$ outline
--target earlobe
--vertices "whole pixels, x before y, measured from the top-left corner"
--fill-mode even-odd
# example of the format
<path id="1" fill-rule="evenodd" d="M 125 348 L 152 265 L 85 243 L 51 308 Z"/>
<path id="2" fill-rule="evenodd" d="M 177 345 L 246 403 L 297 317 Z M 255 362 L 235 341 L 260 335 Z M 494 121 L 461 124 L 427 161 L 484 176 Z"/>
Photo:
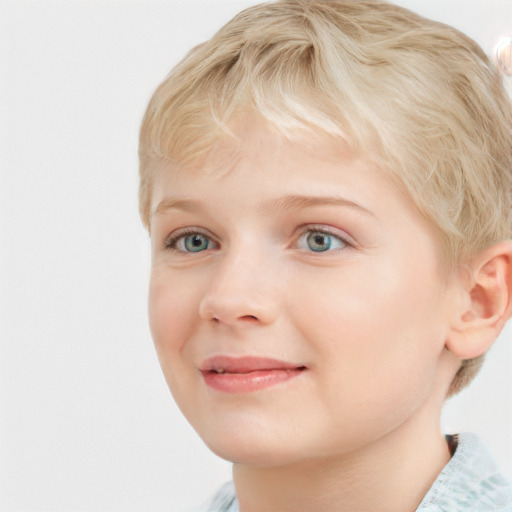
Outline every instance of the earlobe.
<path id="1" fill-rule="evenodd" d="M 446 345 L 447 349 L 462 359 L 472 359 L 485 353 L 493 343 L 512 314 L 512 241 L 505 241 L 492 246 L 480 253 L 465 266 L 467 274 L 465 279 L 460 278 L 459 287 L 460 302 L 454 312 L 450 333 Z"/>

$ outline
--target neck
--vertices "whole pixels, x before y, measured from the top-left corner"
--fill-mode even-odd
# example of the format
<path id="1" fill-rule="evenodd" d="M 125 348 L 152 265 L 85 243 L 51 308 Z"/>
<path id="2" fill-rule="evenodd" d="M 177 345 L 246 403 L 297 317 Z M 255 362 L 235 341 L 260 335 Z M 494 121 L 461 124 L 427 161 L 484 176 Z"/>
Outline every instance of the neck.
<path id="1" fill-rule="evenodd" d="M 366 446 L 352 452 L 326 458 L 295 462 L 284 466 L 268 467 L 258 467 L 235 464 L 233 470 L 234 481 L 241 512 L 271 511 L 276 512 L 308 512 L 312 510 L 336 512 L 364 512 L 376 510 L 383 512 L 414 512 L 439 473 L 450 459 L 449 449 L 439 426 L 440 409 L 436 415 L 425 403 L 425 409 L 396 429 Z M 437 416 L 437 422 L 431 419 Z"/>

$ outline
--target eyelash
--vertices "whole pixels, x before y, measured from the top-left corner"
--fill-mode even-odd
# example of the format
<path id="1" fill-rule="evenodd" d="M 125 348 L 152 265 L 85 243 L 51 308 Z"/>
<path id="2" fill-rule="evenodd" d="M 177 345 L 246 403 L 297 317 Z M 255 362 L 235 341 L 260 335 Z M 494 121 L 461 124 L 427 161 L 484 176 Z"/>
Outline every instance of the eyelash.
<path id="1" fill-rule="evenodd" d="M 165 239 L 164 244 L 165 250 L 178 251 L 177 246 L 178 242 L 188 236 L 197 234 L 205 237 L 212 241 L 215 245 L 216 244 L 209 233 L 199 228 L 190 227 L 192 228 L 184 228 L 172 233 Z M 188 252 L 186 251 L 179 251 L 182 252 Z"/>
<path id="2" fill-rule="evenodd" d="M 346 235 L 341 234 L 338 230 L 325 225 L 314 225 L 308 224 L 302 228 L 296 240 L 298 241 L 304 236 L 309 233 L 316 233 L 333 237 L 341 241 L 344 246 L 349 247 L 354 247 L 355 243 Z M 333 251 L 316 251 L 319 252 L 335 252 Z M 312 249 L 310 252 L 315 253 Z"/>
<path id="3" fill-rule="evenodd" d="M 193 251 L 184 251 L 177 248 L 179 241 L 190 235 L 200 235 L 209 239 L 213 244 L 218 245 L 207 231 L 197 228 L 192 227 L 190 228 L 184 228 L 170 234 L 164 241 L 164 246 L 166 250 L 183 252 L 193 254 Z M 336 238 L 346 247 L 354 247 L 354 242 L 346 236 L 344 236 L 332 229 L 324 225 L 307 225 L 302 227 L 299 234 L 295 239 L 295 245 L 308 233 L 316 233 Z M 316 251 L 319 252 L 334 252 L 332 251 Z M 309 252 L 315 253 L 315 251 L 311 250 Z M 196 251 L 200 253 L 204 251 Z"/>

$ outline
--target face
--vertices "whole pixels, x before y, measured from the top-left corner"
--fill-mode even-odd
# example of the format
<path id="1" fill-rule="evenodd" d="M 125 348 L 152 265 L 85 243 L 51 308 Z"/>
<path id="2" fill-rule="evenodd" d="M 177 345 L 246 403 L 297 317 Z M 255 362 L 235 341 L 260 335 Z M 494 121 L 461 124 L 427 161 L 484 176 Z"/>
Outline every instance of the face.
<path id="1" fill-rule="evenodd" d="M 210 448 L 219 455 L 235 462 L 275 465 L 345 453 L 368 445 L 412 420 L 428 400 L 437 378 L 437 369 L 447 333 L 446 313 L 447 285 L 442 273 L 437 240 L 431 226 L 417 213 L 407 197 L 389 182 L 382 171 L 368 160 L 339 151 L 331 141 L 318 140 L 311 151 L 303 141 L 286 142 L 270 129 L 245 130 L 239 125 L 238 159 L 220 170 L 218 163 L 232 148 L 228 140 L 219 142 L 207 164 L 186 172 L 170 167 L 157 177 L 153 187 L 151 227 L 152 257 L 149 309 L 152 334 L 165 378 L 182 412 Z"/>

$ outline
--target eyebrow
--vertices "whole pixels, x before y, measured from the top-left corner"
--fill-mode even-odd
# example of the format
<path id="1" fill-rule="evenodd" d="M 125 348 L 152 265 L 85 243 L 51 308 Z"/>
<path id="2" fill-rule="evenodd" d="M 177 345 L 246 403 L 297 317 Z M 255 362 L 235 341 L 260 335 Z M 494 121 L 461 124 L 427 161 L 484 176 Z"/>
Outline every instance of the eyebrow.
<path id="1" fill-rule="evenodd" d="M 265 203 L 263 209 L 266 211 L 275 212 L 291 210 L 298 210 L 304 208 L 309 208 L 321 206 L 338 206 L 354 208 L 372 216 L 375 216 L 375 214 L 360 204 L 340 196 L 320 196 L 298 195 L 288 195 L 280 198 L 268 201 Z"/>
<path id="2" fill-rule="evenodd" d="M 198 201 L 186 199 L 164 199 L 157 205 L 151 213 L 151 216 L 164 213 L 168 210 L 175 209 L 193 213 L 201 210 L 201 203 Z"/>
<path id="3" fill-rule="evenodd" d="M 305 208 L 309 208 L 323 206 L 338 206 L 354 208 L 364 213 L 375 216 L 372 212 L 358 203 L 339 196 L 320 196 L 298 195 L 289 195 L 275 199 L 272 199 L 265 202 L 262 207 L 262 212 L 277 213 L 282 211 L 299 210 Z M 191 213 L 200 212 L 203 208 L 200 201 L 188 199 L 172 199 L 168 198 L 162 200 L 151 213 L 151 216 L 165 213 L 167 211 L 173 209 L 180 210 Z"/>

